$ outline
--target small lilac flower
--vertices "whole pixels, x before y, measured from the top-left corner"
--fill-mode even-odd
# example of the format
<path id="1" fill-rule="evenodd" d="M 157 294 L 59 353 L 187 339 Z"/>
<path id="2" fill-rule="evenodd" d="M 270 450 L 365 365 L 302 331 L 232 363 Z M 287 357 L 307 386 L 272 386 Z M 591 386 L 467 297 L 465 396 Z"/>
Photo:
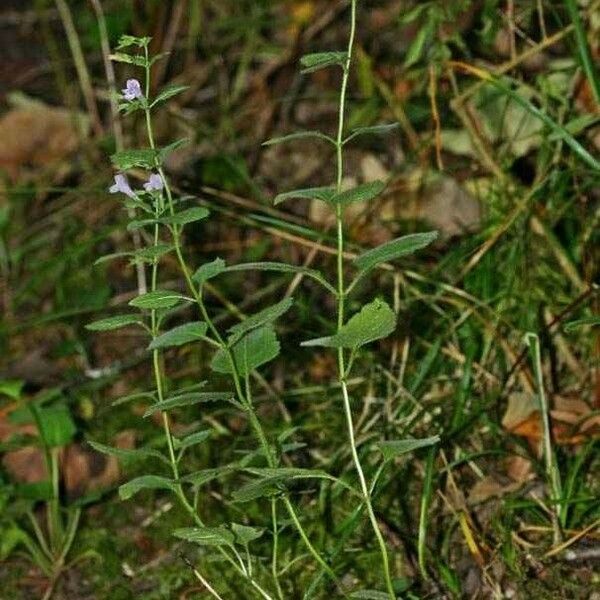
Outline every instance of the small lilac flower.
<path id="1" fill-rule="evenodd" d="M 130 186 L 125 175 L 121 173 L 114 175 L 115 184 L 108 189 L 111 194 L 118 193 L 122 193 L 126 195 L 131 198 L 135 199 L 136 195 Z"/>
<path id="2" fill-rule="evenodd" d="M 158 173 L 151 173 L 148 181 L 144 184 L 144 188 L 147 192 L 158 191 L 162 190 L 164 186 L 163 181 L 161 177 Z"/>
<path id="3" fill-rule="evenodd" d="M 132 101 L 136 99 L 140 101 L 144 97 L 142 92 L 140 82 L 136 79 L 128 79 L 126 83 L 126 87 L 122 91 L 124 100 Z"/>

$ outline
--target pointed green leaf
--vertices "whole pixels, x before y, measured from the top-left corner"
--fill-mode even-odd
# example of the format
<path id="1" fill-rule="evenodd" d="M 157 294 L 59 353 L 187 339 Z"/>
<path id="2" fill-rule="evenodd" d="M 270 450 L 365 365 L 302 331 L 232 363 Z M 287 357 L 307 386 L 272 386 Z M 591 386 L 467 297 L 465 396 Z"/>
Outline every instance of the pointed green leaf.
<path id="1" fill-rule="evenodd" d="M 145 448 L 129 449 L 108 446 L 88 439 L 88 444 L 95 450 L 100 453 L 109 455 L 124 460 L 145 460 L 151 458 L 156 458 L 167 464 L 170 464 L 169 460 L 162 454 L 159 451 Z"/>
<path id="2" fill-rule="evenodd" d="M 262 146 L 271 146 L 289 142 L 292 141 L 302 139 L 318 139 L 327 141 L 335 145 L 336 143 L 334 139 L 324 133 L 317 131 L 300 131 L 279 137 L 270 139 L 264 142 Z"/>
<path id="3" fill-rule="evenodd" d="M 152 102 L 150 106 L 153 107 L 160 103 L 164 102 L 169 99 L 189 89 L 190 86 L 184 85 L 171 85 L 164 88 L 156 97 Z"/>
<path id="4" fill-rule="evenodd" d="M 378 442 L 376 445 L 378 449 L 382 452 L 383 456 L 386 461 L 410 452 L 439 443 L 440 437 L 436 435 L 431 437 L 418 439 L 410 439 Z"/>
<path id="5" fill-rule="evenodd" d="M 91 331 L 109 331 L 132 325 L 140 325 L 142 324 L 138 315 L 118 315 L 94 321 L 86 325 L 85 328 Z"/>
<path id="6" fill-rule="evenodd" d="M 140 491 L 147 489 L 164 489 L 173 491 L 177 490 L 175 482 L 170 479 L 161 476 L 149 475 L 138 477 L 124 484 L 119 487 L 119 495 L 122 500 L 128 500 Z"/>
<path id="7" fill-rule="evenodd" d="M 201 287 L 205 282 L 221 274 L 226 268 L 224 259 L 217 258 L 213 261 L 205 264 L 199 267 L 192 277 L 192 280 Z"/>
<path id="8" fill-rule="evenodd" d="M 181 147 L 189 143 L 189 138 L 181 138 L 162 148 L 158 152 L 157 158 L 159 163 L 163 164 L 167 157 L 172 153 Z"/>
<path id="9" fill-rule="evenodd" d="M 399 127 L 399 123 L 390 123 L 388 124 L 381 124 L 370 126 L 360 127 L 353 129 L 349 136 L 344 140 L 344 144 L 357 137 L 365 135 L 384 135 L 389 133 L 393 131 Z"/>
<path id="10" fill-rule="evenodd" d="M 362 202 L 371 200 L 377 197 L 387 185 L 381 181 L 375 181 L 360 185 L 351 189 L 335 195 L 331 198 L 330 203 L 337 204 L 344 206 L 357 202 Z"/>
<path id="11" fill-rule="evenodd" d="M 157 244 L 130 253 L 133 262 L 142 262 L 153 263 L 165 255 L 171 252 L 174 248 L 174 246 L 165 244 Z"/>
<path id="12" fill-rule="evenodd" d="M 356 267 L 362 271 L 368 271 L 378 265 L 413 253 L 431 244 L 439 236 L 435 230 L 431 232 L 412 234 L 404 236 L 383 244 L 362 254 L 354 260 Z"/>
<path id="13" fill-rule="evenodd" d="M 348 57 L 347 52 L 341 51 L 331 51 L 329 52 L 324 52 L 308 54 L 301 57 L 300 62 L 303 68 L 301 71 L 304 75 L 331 66 L 338 66 L 345 67 Z"/>
<path id="14" fill-rule="evenodd" d="M 316 270 L 285 263 L 273 262 L 255 262 L 251 263 L 243 263 L 230 266 L 225 269 L 228 272 L 255 270 L 253 271 L 266 271 L 301 274 L 311 278 L 318 282 L 335 295 L 337 292 L 325 279 L 321 272 Z"/>
<path id="15" fill-rule="evenodd" d="M 289 297 L 280 302 L 261 311 L 247 318 L 243 321 L 233 326 L 228 330 L 231 335 L 228 343 L 233 344 L 239 340 L 243 335 L 252 330 L 272 322 L 279 318 L 289 310 L 293 303 L 293 298 Z"/>
<path id="16" fill-rule="evenodd" d="M 264 529 L 260 528 L 252 527 L 236 523 L 231 523 L 231 529 L 235 536 L 235 542 L 244 546 L 246 546 L 253 541 L 260 538 L 264 533 Z"/>
<path id="17" fill-rule="evenodd" d="M 238 374 L 242 377 L 249 375 L 252 371 L 276 358 L 280 351 L 280 345 L 272 327 L 267 325 L 254 330 L 249 333 L 231 347 L 231 351 Z M 211 363 L 211 368 L 218 373 L 232 374 L 232 367 L 226 352 L 222 350 L 218 350 Z"/>
<path id="18" fill-rule="evenodd" d="M 132 55 L 120 52 L 117 52 L 109 55 L 110 60 L 117 62 L 131 64 L 142 67 L 146 67 L 146 61 L 144 57 L 140 56 Z"/>
<path id="19" fill-rule="evenodd" d="M 209 439 L 212 434 L 212 430 L 202 430 L 193 433 L 181 439 L 173 437 L 173 442 L 175 449 L 179 450 L 183 450 L 187 448 L 201 443 Z"/>
<path id="20" fill-rule="evenodd" d="M 176 529 L 174 532 L 175 537 L 203 546 L 232 546 L 234 542 L 234 534 L 223 526 L 218 527 L 200 527 Z"/>
<path id="21" fill-rule="evenodd" d="M 274 200 L 274 204 L 277 205 L 289 199 L 305 199 L 318 200 L 326 202 L 330 202 L 336 193 L 333 187 L 317 187 L 315 188 L 310 188 L 294 190 L 277 195 Z"/>
<path id="22" fill-rule="evenodd" d="M 155 219 L 142 219 L 130 221 L 127 225 L 127 231 L 135 231 L 145 227 L 152 226 L 158 223 L 159 221 Z M 135 207 L 138 207 L 139 203 L 135 202 Z"/>
<path id="23" fill-rule="evenodd" d="M 232 401 L 232 394 L 228 392 L 193 392 L 178 395 L 167 398 L 152 405 L 147 409 L 143 416 L 145 418 L 157 411 L 166 411 L 178 408 L 192 406 L 200 403 L 220 401 Z"/>
<path id="24" fill-rule="evenodd" d="M 153 169 L 156 165 L 156 152 L 150 148 L 144 149 L 134 149 L 121 151 L 112 155 L 111 159 L 116 168 L 122 171 L 125 171 L 137 167 L 148 169 Z"/>
<path id="25" fill-rule="evenodd" d="M 184 344 L 201 340 L 207 331 L 207 324 L 204 322 L 191 322 L 172 329 L 155 338 L 150 344 L 148 349 L 153 350 L 161 348 L 180 346 Z"/>
<path id="26" fill-rule="evenodd" d="M 183 295 L 177 292 L 166 290 L 156 290 L 139 296 L 130 301 L 129 305 L 137 308 L 146 309 L 151 309 L 170 308 L 175 306 L 183 300 L 190 300 Z"/>
<path id="27" fill-rule="evenodd" d="M 356 314 L 334 335 L 303 342 L 301 346 L 320 346 L 340 348 L 356 348 L 387 336 L 393 332 L 396 326 L 396 316 L 392 309 L 383 301 L 378 299 L 366 305 Z"/>
<path id="28" fill-rule="evenodd" d="M 160 218 L 159 221 L 164 224 L 171 225 L 184 225 L 202 220 L 209 216 L 209 210 L 203 207 L 194 207 L 182 211 L 174 215 Z"/>

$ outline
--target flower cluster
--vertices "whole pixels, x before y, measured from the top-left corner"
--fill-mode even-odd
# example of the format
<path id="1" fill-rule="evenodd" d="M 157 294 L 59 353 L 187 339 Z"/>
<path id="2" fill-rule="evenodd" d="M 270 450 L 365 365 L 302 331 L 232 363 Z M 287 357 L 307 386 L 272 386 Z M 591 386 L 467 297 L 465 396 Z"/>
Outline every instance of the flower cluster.
<path id="1" fill-rule="evenodd" d="M 122 193 L 133 199 L 136 199 L 136 192 L 131 187 L 126 177 L 123 173 L 119 173 L 114 176 L 114 184 L 109 189 L 110 194 L 118 193 Z M 148 192 L 160 191 L 163 189 L 164 185 L 162 178 L 159 173 L 151 173 L 148 180 L 143 185 L 145 191 Z"/>

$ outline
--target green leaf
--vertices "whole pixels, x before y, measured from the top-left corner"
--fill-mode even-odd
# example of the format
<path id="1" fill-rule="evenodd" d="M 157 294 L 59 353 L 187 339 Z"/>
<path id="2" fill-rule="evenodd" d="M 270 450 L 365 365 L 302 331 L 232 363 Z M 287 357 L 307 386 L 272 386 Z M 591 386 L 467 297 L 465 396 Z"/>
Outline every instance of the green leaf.
<path id="1" fill-rule="evenodd" d="M 16 400 L 20 397 L 22 389 L 24 385 L 24 381 L 20 380 L 12 379 L 7 380 L 0 380 L 0 394 L 2 394 Z"/>
<path id="2" fill-rule="evenodd" d="M 167 157 L 172 153 L 181 147 L 189 143 L 189 138 L 181 138 L 162 148 L 158 152 L 158 160 L 160 164 L 163 164 Z"/>
<path id="3" fill-rule="evenodd" d="M 384 460 L 388 461 L 398 456 L 412 452 L 419 449 L 439 443 L 440 437 L 436 435 L 431 437 L 419 439 L 410 439 L 378 442 L 376 445 L 383 455 Z"/>
<path id="4" fill-rule="evenodd" d="M 331 137 L 319 131 L 300 131 L 279 137 L 270 139 L 262 143 L 263 146 L 271 146 L 289 142 L 292 141 L 302 139 L 318 139 L 327 141 L 335 145 L 336 141 Z"/>
<path id="5" fill-rule="evenodd" d="M 176 491 L 177 487 L 173 480 L 161 476 L 149 475 L 145 475 L 136 478 L 124 484 L 119 487 L 119 495 L 122 500 L 128 500 L 140 491 L 147 489 L 153 489 L 151 490 L 162 489 Z"/>
<path id="6" fill-rule="evenodd" d="M 138 315 L 116 315 L 116 316 L 94 321 L 85 326 L 86 329 L 92 331 L 109 331 L 132 325 L 142 325 Z"/>
<path id="7" fill-rule="evenodd" d="M 268 497 L 279 493 L 283 491 L 283 484 L 286 482 L 301 479 L 331 479 L 330 475 L 323 471 L 319 470 L 292 468 L 248 468 L 247 471 L 260 477 L 258 480 L 250 482 L 241 488 L 233 492 L 233 497 L 236 502 L 248 502 L 263 497 Z"/>
<path id="8" fill-rule="evenodd" d="M 205 527 L 183 528 L 177 529 L 173 532 L 175 537 L 203 546 L 232 546 L 234 543 L 234 534 L 223 526 L 218 527 Z"/>
<path id="9" fill-rule="evenodd" d="M 173 436 L 173 442 L 175 449 L 179 450 L 183 450 L 194 445 L 200 444 L 210 438 L 212 434 L 212 430 L 203 430 L 192 433 L 181 440 Z"/>
<path id="10" fill-rule="evenodd" d="M 362 202 L 372 200 L 380 194 L 387 185 L 381 181 L 375 181 L 360 185 L 351 189 L 335 195 L 331 198 L 330 203 L 337 204 L 344 206 L 357 202 Z"/>
<path id="11" fill-rule="evenodd" d="M 231 353 L 239 376 L 245 377 L 259 367 L 271 361 L 279 355 L 280 347 L 275 332 L 271 326 L 267 325 L 254 330 L 231 346 Z M 227 353 L 220 348 L 215 355 L 211 363 L 211 367 L 214 371 L 230 375 L 233 371 Z"/>
<path id="12" fill-rule="evenodd" d="M 253 541 L 260 538 L 264 533 L 264 528 L 257 528 L 235 523 L 231 523 L 231 528 L 235 536 L 235 542 L 244 546 L 246 546 Z"/>
<path id="13" fill-rule="evenodd" d="M 160 222 L 156 219 L 142 219 L 130 221 L 127 225 L 127 231 L 133 231 L 138 230 L 145 227 L 152 226 Z"/>
<path id="14" fill-rule="evenodd" d="M 226 269 L 224 260 L 220 258 L 216 258 L 214 261 L 205 264 L 199 267 L 192 277 L 192 280 L 201 287 L 205 282 L 219 275 Z"/>
<path id="15" fill-rule="evenodd" d="M 348 59 L 348 53 L 343 51 L 332 51 L 328 52 L 324 52 L 308 54 L 301 57 L 300 62 L 303 68 L 300 72 L 304 74 L 311 73 L 318 70 L 332 66 L 339 66 L 344 68 Z"/>
<path id="16" fill-rule="evenodd" d="M 142 262 L 153 263 L 158 260 L 163 256 L 171 252 L 174 248 L 174 246 L 165 244 L 157 244 L 134 251 L 129 254 L 132 258 L 132 262 Z"/>
<path id="17" fill-rule="evenodd" d="M 201 403 L 219 401 L 232 401 L 232 394 L 228 392 L 193 392 L 178 395 L 167 398 L 152 405 L 147 409 L 143 416 L 145 418 L 157 411 L 166 411 L 178 408 L 191 406 Z"/>
<path id="18" fill-rule="evenodd" d="M 239 340 L 243 335 L 252 330 L 272 322 L 279 318 L 289 310 L 293 303 L 293 298 L 289 297 L 280 302 L 261 311 L 249 317 L 243 321 L 233 326 L 228 330 L 231 335 L 228 343 L 233 344 Z"/>
<path id="19" fill-rule="evenodd" d="M 420 27 L 413 41 L 408 49 L 405 59 L 404 66 L 405 68 L 409 68 L 420 60 L 424 53 L 428 42 L 430 39 L 432 31 L 432 26 L 430 21 L 424 26 Z"/>
<path id="20" fill-rule="evenodd" d="M 77 430 L 75 424 L 67 407 L 63 405 L 57 405 L 57 406 L 38 408 L 40 424 L 40 436 L 44 441 L 47 446 L 52 448 L 64 446 L 71 442 Z"/>
<path id="21" fill-rule="evenodd" d="M 413 253 L 431 244 L 438 236 L 438 232 L 432 230 L 431 232 L 412 234 L 404 236 L 383 244 L 360 255 L 354 261 L 357 268 L 364 272 L 370 270 L 379 264 L 393 260 Z"/>
<path id="22" fill-rule="evenodd" d="M 110 60 L 117 62 L 131 64 L 142 67 L 146 67 L 146 61 L 144 57 L 140 56 L 132 55 L 120 52 L 117 52 L 109 55 Z"/>
<path id="23" fill-rule="evenodd" d="M 335 191 L 333 187 L 317 187 L 315 188 L 300 189 L 278 194 L 274 200 L 274 205 L 277 205 L 289 199 L 303 199 L 318 200 L 330 203 L 335 194 Z"/>
<path id="24" fill-rule="evenodd" d="M 600 326 L 600 316 L 593 316 L 591 317 L 583 318 L 578 320 L 572 321 L 566 324 L 565 331 L 569 332 L 584 326 Z"/>
<path id="25" fill-rule="evenodd" d="M 122 50 L 129 47 L 134 46 L 141 48 L 147 47 L 150 43 L 152 38 L 148 37 L 140 37 L 123 34 L 119 39 L 117 50 Z"/>
<path id="26" fill-rule="evenodd" d="M 164 102 L 169 99 L 189 89 L 191 86 L 183 85 L 172 85 L 164 88 L 156 97 L 152 102 L 150 106 L 151 108 L 162 102 Z"/>
<path id="27" fill-rule="evenodd" d="M 208 327 L 206 323 L 198 321 L 199 322 L 191 322 L 174 328 L 155 338 L 150 344 L 148 349 L 153 350 L 161 348 L 180 346 L 184 344 L 201 340 L 206 333 Z"/>
<path id="28" fill-rule="evenodd" d="M 137 167 L 148 169 L 153 169 L 156 165 L 156 154 L 154 150 L 150 148 L 138 149 L 124 150 L 116 153 L 111 156 L 111 160 L 117 169 L 124 171 Z"/>
<path id="29" fill-rule="evenodd" d="M 166 290 L 156 290 L 139 296 L 130 301 L 128 305 L 142 309 L 151 309 L 170 308 L 175 306 L 183 300 L 190 300 L 183 295 L 177 292 Z"/>
<path id="30" fill-rule="evenodd" d="M 266 271 L 301 274 L 316 280 L 333 294 L 336 295 L 337 291 L 327 282 L 322 274 L 316 270 L 285 263 L 273 262 L 255 262 L 251 263 L 243 263 L 230 266 L 225 269 L 228 272 L 255 270 L 253 271 Z"/>
<path id="31" fill-rule="evenodd" d="M 209 216 L 209 210 L 203 207 L 194 207 L 182 211 L 174 215 L 160 218 L 159 221 L 164 224 L 171 225 L 184 225 L 202 220 Z"/>
<path id="32" fill-rule="evenodd" d="M 344 140 L 344 144 L 357 137 L 365 135 L 382 135 L 387 134 L 391 132 L 399 127 L 399 123 L 391 123 L 389 124 L 380 124 L 371 126 L 361 127 L 353 129 L 349 136 Z"/>
<path id="33" fill-rule="evenodd" d="M 377 299 L 371 303 L 366 305 L 333 335 L 303 342 L 301 346 L 321 346 L 339 348 L 357 348 L 374 341 L 388 336 L 393 332 L 396 326 L 396 315 L 386 302 Z"/>
<path id="34" fill-rule="evenodd" d="M 170 464 L 169 460 L 162 454 L 159 451 L 145 448 L 133 449 L 118 448 L 109 446 L 90 440 L 88 440 L 88 444 L 95 450 L 100 453 L 110 455 L 122 460 L 145 460 L 151 458 L 155 458 L 160 460 L 166 464 Z"/>

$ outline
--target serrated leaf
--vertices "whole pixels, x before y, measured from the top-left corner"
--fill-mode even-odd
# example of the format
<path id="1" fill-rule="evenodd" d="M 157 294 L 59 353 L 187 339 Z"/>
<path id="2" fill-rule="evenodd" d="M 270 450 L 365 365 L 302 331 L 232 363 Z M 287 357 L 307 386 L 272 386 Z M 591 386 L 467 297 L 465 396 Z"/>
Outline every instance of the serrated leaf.
<path id="1" fill-rule="evenodd" d="M 336 66 L 345 67 L 348 57 L 348 53 L 343 51 L 331 51 L 329 52 L 312 53 L 302 56 L 300 60 L 302 67 L 301 73 L 306 74 L 332 66 Z"/>
<path id="2" fill-rule="evenodd" d="M 194 445 L 200 444 L 210 438 L 212 434 L 212 430 L 203 430 L 192 433 L 184 438 L 180 439 L 174 437 L 173 442 L 175 449 L 179 450 L 183 450 Z"/>
<path id="3" fill-rule="evenodd" d="M 117 169 L 124 171 L 137 167 L 148 169 L 153 169 L 156 165 L 156 152 L 150 148 L 143 149 L 136 149 L 124 150 L 116 153 L 111 156 L 111 160 Z"/>
<path id="4" fill-rule="evenodd" d="M 259 367 L 271 361 L 279 355 L 280 347 L 275 332 L 271 326 L 264 326 L 250 332 L 241 339 L 231 346 L 231 353 L 239 376 L 245 377 Z M 227 353 L 222 349 L 217 351 L 211 363 L 211 367 L 214 371 L 230 375 L 233 371 Z"/>
<path id="5" fill-rule="evenodd" d="M 181 138 L 162 148 L 158 152 L 158 160 L 162 165 L 166 158 L 172 153 L 181 147 L 189 143 L 189 138 Z"/>
<path id="6" fill-rule="evenodd" d="M 123 34 L 119 39 L 117 49 L 120 50 L 133 46 L 141 48 L 148 46 L 151 40 L 151 37 L 142 37 L 132 36 L 127 34 Z"/>
<path id="7" fill-rule="evenodd" d="M 203 207 L 194 207 L 182 211 L 170 216 L 160 218 L 159 222 L 170 225 L 176 224 L 177 225 L 183 225 L 202 220 L 209 216 L 209 210 Z"/>
<path id="8" fill-rule="evenodd" d="M 142 490 L 149 489 L 155 490 L 160 489 L 164 489 L 174 491 L 176 490 L 176 485 L 174 481 L 165 477 L 152 475 L 144 475 L 136 478 L 124 484 L 119 487 L 119 495 L 122 500 L 128 500 L 129 499 Z"/>
<path id="9" fill-rule="evenodd" d="M 330 142 L 335 145 L 335 140 L 329 136 L 319 131 L 300 131 L 279 137 L 273 138 L 263 142 L 262 146 L 271 146 L 289 142 L 292 141 L 302 139 L 318 139 Z"/>
<path id="10" fill-rule="evenodd" d="M 173 250 L 174 246 L 166 244 L 157 244 L 152 246 L 151 246 L 134 251 L 129 254 L 132 258 L 132 262 L 144 262 L 153 263 Z"/>
<path id="11" fill-rule="evenodd" d="M 164 88 L 156 97 L 152 102 L 150 106 L 152 107 L 173 97 L 189 89 L 191 86 L 183 85 L 172 85 Z"/>
<path id="12" fill-rule="evenodd" d="M 146 67 L 146 59 L 142 56 L 132 55 L 120 52 L 117 52 L 109 55 L 110 60 L 117 62 L 131 64 L 142 67 Z"/>
<path id="13" fill-rule="evenodd" d="M 208 469 L 204 469 L 200 471 L 187 475 L 182 478 L 182 482 L 190 484 L 195 487 L 199 487 L 216 479 L 221 475 L 230 473 L 236 470 L 236 468 L 231 466 L 224 466 Z"/>
<path id="14" fill-rule="evenodd" d="M 320 272 L 315 270 L 285 263 L 273 262 L 254 262 L 252 263 L 243 263 L 229 266 L 225 269 L 227 272 L 256 270 L 257 271 L 266 271 L 301 274 L 311 278 L 317 281 L 332 293 L 337 294 L 336 290 L 328 283 Z"/>
<path id="15" fill-rule="evenodd" d="M 231 335 L 228 343 L 233 344 L 239 340 L 243 335 L 252 330 L 272 322 L 279 318 L 289 310 L 293 303 L 293 298 L 289 297 L 280 302 L 261 311 L 247 318 L 243 321 L 233 326 L 228 330 Z"/>
<path id="16" fill-rule="evenodd" d="M 412 452 L 421 448 L 427 447 L 439 443 L 440 437 L 436 435 L 431 437 L 418 439 L 392 440 L 379 442 L 375 445 L 381 452 L 386 461 L 390 460 L 398 456 Z"/>
<path id="17" fill-rule="evenodd" d="M 260 477 L 258 480 L 250 482 L 241 488 L 233 492 L 233 497 L 236 502 L 248 502 L 261 497 L 268 497 L 280 493 L 283 489 L 282 485 L 287 481 L 291 481 L 301 479 L 331 479 L 330 475 L 323 471 L 317 470 L 294 468 L 248 468 L 247 471 Z"/>
<path id="18" fill-rule="evenodd" d="M 289 199 L 302 199 L 319 200 L 325 202 L 330 202 L 335 195 L 335 189 L 331 187 L 316 187 L 314 188 L 309 188 L 294 190 L 276 195 L 274 201 L 274 205 L 277 205 Z"/>
<path id="19" fill-rule="evenodd" d="M 372 200 L 380 194 L 387 185 L 381 181 L 375 181 L 363 184 L 351 189 L 335 195 L 331 198 L 330 202 L 334 204 L 338 204 L 345 206 L 357 202 L 362 202 Z"/>
<path id="20" fill-rule="evenodd" d="M 383 244 L 362 254 L 354 260 L 356 267 L 362 271 L 366 271 L 370 270 L 379 264 L 387 262 L 413 253 L 431 244 L 438 236 L 438 232 L 432 230 L 431 232 L 412 234 L 404 236 Z"/>
<path id="21" fill-rule="evenodd" d="M 206 322 L 191 322 L 174 328 L 155 338 L 150 344 L 148 349 L 153 350 L 161 348 L 180 346 L 184 344 L 201 340 L 206 333 L 208 327 Z"/>
<path id="22" fill-rule="evenodd" d="M 117 315 L 114 316 L 94 321 L 85 326 L 86 329 L 92 331 L 109 331 L 132 325 L 140 325 L 141 323 L 138 315 Z"/>
<path id="23" fill-rule="evenodd" d="M 244 546 L 246 546 L 250 543 L 260 538 L 264 533 L 264 529 L 260 528 L 252 527 L 236 523 L 232 523 L 231 526 L 232 531 L 235 536 L 235 542 Z"/>
<path id="24" fill-rule="evenodd" d="M 357 348 L 381 338 L 385 338 L 393 332 L 396 326 L 396 315 L 386 302 L 378 299 L 362 307 L 360 312 L 356 314 L 334 335 L 303 342 L 301 346 L 319 346 L 339 348 Z"/>
<path id="25" fill-rule="evenodd" d="M 152 226 L 160 222 L 156 219 L 142 219 L 130 221 L 127 225 L 127 231 L 135 231 L 148 226 Z M 140 203 L 135 203 L 136 207 Z"/>
<path id="26" fill-rule="evenodd" d="M 206 402 L 225 401 L 232 401 L 232 394 L 228 392 L 193 392 L 178 395 L 167 398 L 155 403 L 148 408 L 144 414 L 144 418 L 148 417 L 157 411 L 166 411 L 178 408 L 186 407 Z"/>
<path id="27" fill-rule="evenodd" d="M 200 527 L 176 529 L 173 535 L 178 538 L 203 546 L 232 546 L 234 542 L 234 534 L 223 526 L 218 527 Z"/>
<path id="28" fill-rule="evenodd" d="M 177 292 L 166 290 L 157 290 L 138 296 L 130 301 L 129 305 L 137 308 L 146 309 L 172 308 L 184 300 L 188 300 L 185 296 Z"/>
<path id="29" fill-rule="evenodd" d="M 151 458 L 156 458 L 167 464 L 170 464 L 168 459 L 158 451 L 144 448 L 134 449 L 127 449 L 108 446 L 94 441 L 88 440 L 88 444 L 96 451 L 106 455 L 114 456 L 119 459 L 130 460 L 145 460 Z"/>
<path id="30" fill-rule="evenodd" d="M 221 274 L 225 269 L 225 261 L 220 258 L 216 258 L 216 259 L 199 267 L 192 277 L 192 280 L 200 286 L 202 286 L 207 281 Z"/>

